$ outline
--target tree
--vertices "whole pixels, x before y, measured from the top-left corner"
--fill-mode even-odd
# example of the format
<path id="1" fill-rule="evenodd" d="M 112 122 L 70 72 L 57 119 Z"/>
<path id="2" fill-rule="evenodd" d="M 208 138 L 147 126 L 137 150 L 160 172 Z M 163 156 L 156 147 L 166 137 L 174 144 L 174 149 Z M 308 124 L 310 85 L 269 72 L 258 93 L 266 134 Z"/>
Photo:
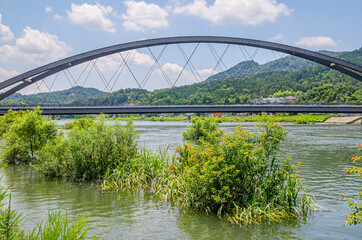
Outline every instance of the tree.
<path id="1" fill-rule="evenodd" d="M 3 160 L 6 162 L 11 164 L 16 163 L 28 163 L 32 161 L 36 158 L 36 153 L 43 148 L 47 142 L 55 138 L 57 134 L 57 130 L 56 126 L 51 119 L 44 118 L 42 115 L 42 111 L 38 108 L 30 111 L 28 110 L 24 112 L 18 114 L 18 117 L 14 119 L 10 126 L 7 130 L 3 135 L 5 140 L 4 143 L 4 149 Z"/>

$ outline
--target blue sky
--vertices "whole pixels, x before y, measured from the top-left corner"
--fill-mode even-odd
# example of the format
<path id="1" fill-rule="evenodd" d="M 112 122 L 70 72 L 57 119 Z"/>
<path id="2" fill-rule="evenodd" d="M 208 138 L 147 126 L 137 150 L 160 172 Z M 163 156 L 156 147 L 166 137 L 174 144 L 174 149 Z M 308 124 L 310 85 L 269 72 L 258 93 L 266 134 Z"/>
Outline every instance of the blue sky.
<path id="1" fill-rule="evenodd" d="M 172 36 L 199 35 L 211 35 L 239 37 L 272 41 L 314 50 L 322 50 L 341 51 L 359 49 L 362 45 L 362 0 L 305 0 L 301 1 L 293 0 L 166 0 L 155 1 L 147 0 L 142 1 L 136 0 L 73 1 L 65 0 L 60 1 L 50 0 L 0 0 L 0 81 L 38 66 L 69 56 L 98 48 L 136 40 Z M 137 52 L 138 56 L 133 57 L 133 65 L 141 65 L 139 61 L 144 61 L 143 65 L 149 65 L 149 58 L 143 52 Z M 167 62 L 170 71 L 175 71 L 183 64 L 164 60 L 163 64 L 167 70 Z M 108 59 L 102 64 L 107 65 L 114 64 L 115 59 Z M 200 71 L 207 72 L 208 68 L 200 66 Z"/>

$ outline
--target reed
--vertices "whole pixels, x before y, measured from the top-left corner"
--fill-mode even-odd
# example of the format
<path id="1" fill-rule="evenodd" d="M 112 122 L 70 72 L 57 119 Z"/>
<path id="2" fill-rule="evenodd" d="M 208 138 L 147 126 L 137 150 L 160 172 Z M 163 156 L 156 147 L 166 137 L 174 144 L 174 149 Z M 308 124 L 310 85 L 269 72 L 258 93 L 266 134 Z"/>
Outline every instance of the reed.
<path id="1" fill-rule="evenodd" d="M 150 152 L 143 147 L 138 151 L 136 156 L 130 160 L 127 164 L 118 165 L 113 171 L 108 171 L 102 185 L 102 190 L 119 189 L 126 191 L 133 191 L 142 190 L 160 195 L 167 191 L 167 188 L 170 177 L 169 158 L 167 154 L 167 149 L 163 151 L 160 149 L 156 152 Z"/>

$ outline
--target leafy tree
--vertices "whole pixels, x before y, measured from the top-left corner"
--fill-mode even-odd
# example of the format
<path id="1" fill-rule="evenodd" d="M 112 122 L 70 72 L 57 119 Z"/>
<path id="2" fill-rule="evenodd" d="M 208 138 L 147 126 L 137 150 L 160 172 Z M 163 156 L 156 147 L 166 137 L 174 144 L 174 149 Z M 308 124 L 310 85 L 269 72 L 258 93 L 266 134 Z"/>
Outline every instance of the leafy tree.
<path id="1" fill-rule="evenodd" d="M 2 157 L 4 161 L 11 164 L 18 163 L 28 163 L 36 159 L 37 154 L 45 145 L 49 141 L 55 138 L 57 134 L 57 128 L 53 121 L 42 116 L 42 112 L 39 108 L 32 110 L 28 110 L 18 114 L 16 118 L 9 124 L 9 128 L 3 135 L 5 140 L 4 143 L 4 153 Z M 10 114 L 14 114 L 11 111 Z"/>

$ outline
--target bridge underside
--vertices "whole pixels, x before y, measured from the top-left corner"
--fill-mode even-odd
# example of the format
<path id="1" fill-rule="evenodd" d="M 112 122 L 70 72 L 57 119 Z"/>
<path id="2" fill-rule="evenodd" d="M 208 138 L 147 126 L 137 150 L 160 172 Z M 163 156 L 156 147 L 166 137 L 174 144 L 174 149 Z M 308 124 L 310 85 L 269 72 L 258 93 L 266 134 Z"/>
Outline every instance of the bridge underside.
<path id="1" fill-rule="evenodd" d="M 184 105 L 178 105 L 174 106 L 102 106 L 80 107 L 40 107 L 44 115 L 66 115 L 89 114 L 98 114 L 102 113 L 107 114 L 135 114 L 158 113 L 213 113 L 217 112 L 228 113 L 235 113 L 246 112 L 250 113 L 269 112 L 276 113 L 274 112 L 293 113 L 362 113 L 362 105 L 196 105 L 192 105 L 188 106 Z M 0 110 L 0 115 L 3 115 L 7 113 L 9 109 L 16 111 L 23 110 L 29 110 L 33 108 L 29 107 L 15 107 L 11 108 L 2 107 Z"/>

